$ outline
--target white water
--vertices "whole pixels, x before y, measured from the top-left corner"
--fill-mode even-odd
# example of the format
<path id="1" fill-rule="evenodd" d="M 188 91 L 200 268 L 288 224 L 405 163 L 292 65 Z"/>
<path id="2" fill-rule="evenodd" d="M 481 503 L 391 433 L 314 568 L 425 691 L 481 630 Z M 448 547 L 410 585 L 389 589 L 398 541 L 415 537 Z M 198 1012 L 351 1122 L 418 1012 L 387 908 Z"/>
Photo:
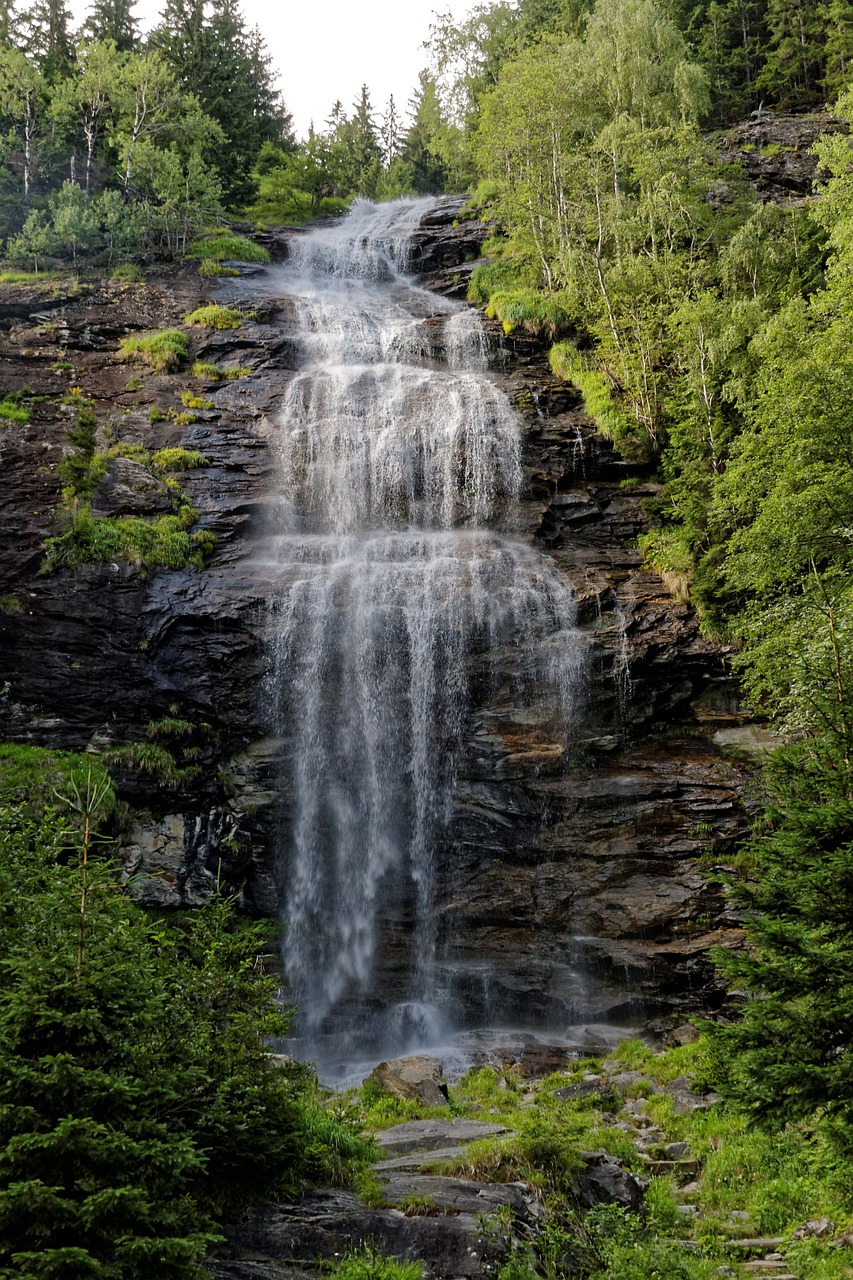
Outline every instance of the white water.
<path id="1" fill-rule="evenodd" d="M 526 670 L 513 694 L 533 703 L 547 695 L 569 733 L 584 665 L 584 644 L 575 628 L 574 595 L 547 557 L 511 536 L 514 508 L 522 485 L 520 424 L 507 398 L 488 377 L 484 336 L 476 313 L 421 290 L 405 274 L 408 239 L 434 201 L 362 204 L 338 227 L 317 230 L 295 243 L 283 290 L 294 297 L 304 366 L 288 386 L 279 414 L 280 498 L 278 527 L 267 545 L 267 565 L 279 583 L 273 599 L 275 652 L 266 694 L 277 731 L 289 741 L 285 796 L 284 949 L 287 979 L 309 1052 L 314 1035 L 338 1036 L 338 1058 L 351 1061 L 372 1048 L 392 1052 L 446 1031 L 438 969 L 436 850 L 451 819 L 455 773 L 474 697 L 470 673 L 505 690 L 508 669 Z M 382 991 L 377 965 L 385 931 L 409 918 L 416 921 L 405 991 Z"/>

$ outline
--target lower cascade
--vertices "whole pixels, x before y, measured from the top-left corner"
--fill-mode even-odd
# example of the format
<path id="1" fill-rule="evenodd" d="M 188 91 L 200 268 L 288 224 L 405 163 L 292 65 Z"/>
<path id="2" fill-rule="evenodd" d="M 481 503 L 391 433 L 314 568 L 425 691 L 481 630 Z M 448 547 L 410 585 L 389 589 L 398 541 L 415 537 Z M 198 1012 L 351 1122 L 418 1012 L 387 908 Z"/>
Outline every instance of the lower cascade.
<path id="1" fill-rule="evenodd" d="M 512 534 L 521 484 L 521 425 L 508 399 L 487 374 L 484 334 L 476 312 L 419 288 L 405 270 L 409 238 L 434 201 L 413 199 L 380 206 L 361 201 L 342 224 L 311 231 L 293 245 L 281 289 L 295 300 L 302 365 L 286 391 L 277 419 L 280 489 L 263 565 L 272 580 L 271 616 L 274 653 L 264 697 L 277 735 L 286 743 L 282 782 L 281 871 L 287 997 L 297 1006 L 300 1052 L 344 1070 L 357 1060 L 412 1049 L 470 1028 L 484 1009 L 498 1022 L 503 1011 L 488 1006 L 489 973 L 462 972 L 453 961 L 435 859 L 452 814 L 458 753 L 473 713 L 509 700 L 546 708 L 558 752 L 566 753 L 582 699 L 587 644 L 577 628 L 574 591 L 547 556 Z M 405 990 L 387 991 L 378 963 L 388 932 L 403 928 L 407 953 Z"/>

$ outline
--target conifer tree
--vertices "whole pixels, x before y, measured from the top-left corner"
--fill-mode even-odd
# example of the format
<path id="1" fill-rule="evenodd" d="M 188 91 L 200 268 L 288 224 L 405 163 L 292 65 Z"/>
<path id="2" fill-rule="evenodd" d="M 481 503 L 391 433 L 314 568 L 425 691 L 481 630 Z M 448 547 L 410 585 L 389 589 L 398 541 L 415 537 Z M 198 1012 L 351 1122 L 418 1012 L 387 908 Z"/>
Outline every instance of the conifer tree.
<path id="1" fill-rule="evenodd" d="M 65 0 L 36 0 L 24 11 L 22 22 L 26 51 L 32 57 L 47 80 L 52 82 L 66 74 L 72 62 L 72 42 L 70 32 L 70 11 Z"/>
<path id="2" fill-rule="evenodd" d="M 139 43 L 138 21 L 133 12 L 136 6 L 136 0 L 92 0 L 82 32 L 88 40 L 101 41 L 112 40 L 119 51 L 126 52 L 133 50 Z"/>

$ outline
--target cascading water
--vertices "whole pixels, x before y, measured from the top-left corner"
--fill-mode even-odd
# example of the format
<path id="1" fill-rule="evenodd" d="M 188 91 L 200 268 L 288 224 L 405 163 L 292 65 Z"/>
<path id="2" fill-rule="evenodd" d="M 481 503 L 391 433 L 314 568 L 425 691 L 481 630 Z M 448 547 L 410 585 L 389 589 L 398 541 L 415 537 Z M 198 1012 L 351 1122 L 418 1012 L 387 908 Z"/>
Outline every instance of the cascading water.
<path id="1" fill-rule="evenodd" d="M 309 233 L 294 244 L 283 287 L 295 302 L 304 366 L 288 386 L 279 417 L 281 495 L 277 530 L 269 543 L 269 564 L 276 578 L 272 607 L 275 650 L 269 693 L 278 733 L 285 739 L 283 866 L 286 975 L 306 1052 L 320 1057 L 319 1042 L 337 1035 L 339 1060 L 402 1049 L 438 1033 L 447 1016 L 448 976 L 438 926 L 435 850 L 451 817 L 456 763 L 475 699 L 471 669 L 526 682 L 524 696 L 534 701 L 545 685 L 568 732 L 584 665 L 584 645 L 574 625 L 574 596 L 548 558 L 510 534 L 522 481 L 520 424 L 506 397 L 488 377 L 484 335 L 476 313 L 421 290 L 405 273 L 409 238 L 434 201 L 359 204 L 343 224 Z M 406 991 L 390 994 L 377 988 L 377 959 L 388 922 L 413 917 Z"/>

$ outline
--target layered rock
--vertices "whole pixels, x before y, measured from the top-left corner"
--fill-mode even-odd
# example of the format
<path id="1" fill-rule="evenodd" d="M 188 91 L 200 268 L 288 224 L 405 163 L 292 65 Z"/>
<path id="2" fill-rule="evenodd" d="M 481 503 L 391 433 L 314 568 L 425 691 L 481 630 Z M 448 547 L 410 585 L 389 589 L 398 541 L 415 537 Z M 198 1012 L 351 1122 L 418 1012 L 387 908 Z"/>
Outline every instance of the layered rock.
<path id="1" fill-rule="evenodd" d="M 2 734 L 16 740 L 95 751 L 147 739 L 149 722 L 175 714 L 199 727 L 195 775 L 163 786 L 139 768 L 125 767 L 119 782 L 133 813 L 122 838 L 128 873 L 141 897 L 164 906 L 198 902 L 220 881 L 236 890 L 251 909 L 275 915 L 281 888 L 275 836 L 289 801 L 278 772 L 287 743 L 270 737 L 263 698 L 269 622 L 263 573 L 251 562 L 272 489 L 277 404 L 296 364 L 291 308 L 269 276 L 233 281 L 226 300 L 264 303 L 264 318 L 233 333 L 193 334 L 193 356 L 254 370 L 236 382 L 203 388 L 215 408 L 201 411 L 192 426 L 150 422 L 147 407 L 172 408 L 190 375 L 156 375 L 115 363 L 118 336 L 132 328 L 173 323 L 199 299 L 199 281 L 187 275 L 129 291 L 103 290 L 51 300 L 50 319 L 34 325 L 25 300 L 5 304 L 0 374 L 10 390 L 28 384 L 49 399 L 36 406 L 31 426 L 2 429 L 7 578 L 0 590 L 19 606 L 0 616 L 3 664 Z M 643 567 L 634 541 L 643 524 L 640 501 L 654 491 L 643 471 L 620 457 L 596 434 L 572 390 L 554 380 L 534 342 L 491 334 L 499 376 L 524 418 L 527 488 L 519 517 L 523 532 L 549 552 L 577 590 L 592 672 L 584 712 L 569 748 L 505 688 L 490 693 L 484 671 L 470 672 L 477 695 L 459 764 L 452 819 L 437 855 L 440 902 L 439 960 L 462 975 L 452 996 L 469 1021 L 501 1016 L 530 1027 L 637 1018 L 714 1001 L 718 996 L 704 955 L 709 942 L 727 941 L 732 927 L 706 869 L 726 856 L 745 825 L 739 798 L 746 770 L 717 741 L 741 721 L 724 653 L 703 638 L 691 610 Z M 212 464 L 181 477 L 182 486 L 219 542 L 210 568 L 142 574 L 125 564 L 95 565 L 39 577 L 42 538 L 53 529 L 67 419 L 56 403 L 72 384 L 95 398 L 101 423 L 121 443 L 199 449 Z M 415 238 L 415 263 L 438 288 L 458 293 L 479 251 L 483 226 L 459 220 L 460 202 L 445 201 Z M 410 902 L 386 926 L 378 961 L 388 1001 L 403 999 L 413 942 Z M 159 501 L 158 491 L 122 459 L 97 491 L 98 510 L 119 512 Z"/>

